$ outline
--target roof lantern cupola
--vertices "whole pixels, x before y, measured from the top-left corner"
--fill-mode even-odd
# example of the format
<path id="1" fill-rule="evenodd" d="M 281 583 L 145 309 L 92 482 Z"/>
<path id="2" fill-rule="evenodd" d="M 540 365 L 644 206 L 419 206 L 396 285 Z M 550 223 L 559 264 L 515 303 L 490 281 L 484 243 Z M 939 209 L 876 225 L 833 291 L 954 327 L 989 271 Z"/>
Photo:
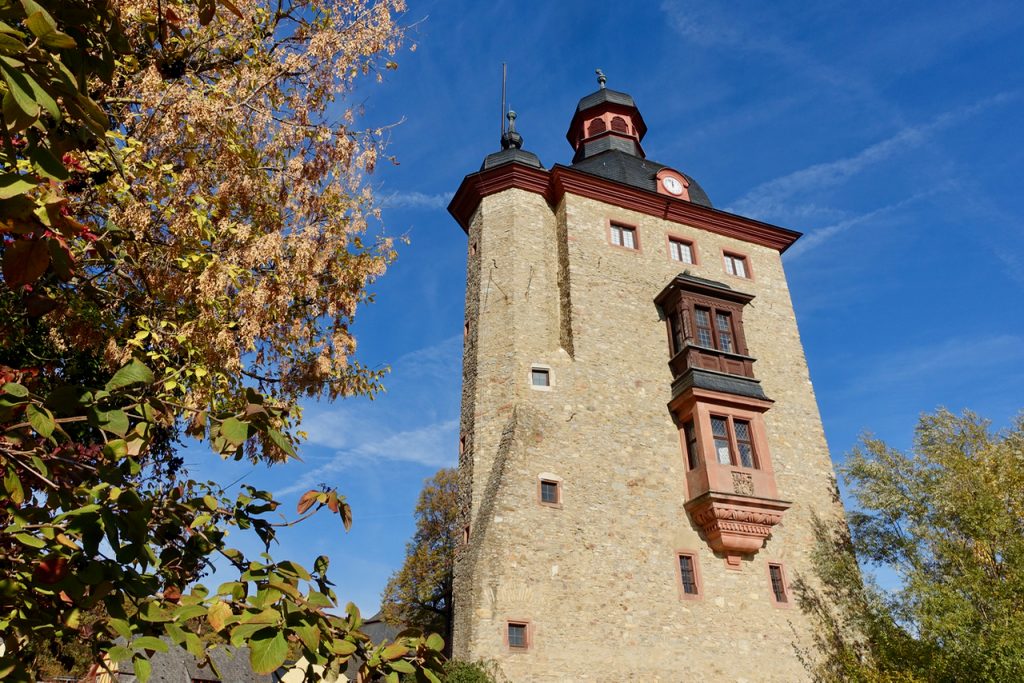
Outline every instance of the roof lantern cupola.
<path id="1" fill-rule="evenodd" d="M 645 155 L 640 143 L 648 129 L 631 95 L 606 88 L 607 78 L 601 69 L 597 69 L 598 90 L 580 100 L 566 136 L 575 151 L 573 163 L 606 151 L 613 150 L 621 151 L 643 159 Z"/>

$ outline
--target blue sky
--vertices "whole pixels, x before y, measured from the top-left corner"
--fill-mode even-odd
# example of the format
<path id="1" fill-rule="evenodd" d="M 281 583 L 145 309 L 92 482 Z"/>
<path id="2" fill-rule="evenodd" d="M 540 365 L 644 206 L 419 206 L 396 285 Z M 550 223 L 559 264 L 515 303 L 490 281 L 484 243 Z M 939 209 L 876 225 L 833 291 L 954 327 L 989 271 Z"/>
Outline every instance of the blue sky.
<path id="1" fill-rule="evenodd" d="M 650 158 L 682 170 L 699 180 L 715 206 L 806 233 L 783 257 L 833 459 L 840 462 L 865 430 L 907 448 L 919 413 L 940 407 L 972 409 L 1004 427 L 1024 406 L 1024 131 L 1024 10 L 1015 2 L 634 2 L 410 0 L 406 21 L 415 51 L 403 51 L 384 83 L 360 90 L 369 126 L 402 122 L 389 131 L 398 166 L 382 168 L 370 179 L 383 201 L 386 230 L 409 238 L 392 270 L 374 286 L 376 301 L 358 313 L 359 359 L 371 366 L 391 365 L 386 393 L 376 399 L 306 405 L 304 461 L 272 469 L 213 462 L 198 446 L 187 453 L 195 474 L 227 483 L 239 478 L 279 493 L 290 509 L 302 491 L 321 480 L 338 486 L 352 503 L 355 525 L 348 535 L 327 515 L 286 531 L 274 554 L 306 562 L 326 552 L 341 595 L 373 613 L 388 575 L 400 565 L 413 527 L 412 513 L 422 482 L 439 467 L 456 464 L 465 272 L 465 236 L 444 208 L 464 176 L 477 170 L 485 154 L 498 150 L 501 62 L 509 64 L 509 99 L 527 147 L 548 166 L 572 159 L 564 134 L 578 99 L 596 89 L 594 68 L 603 68 L 610 87 L 633 95 L 650 129 L 643 145 Z"/>

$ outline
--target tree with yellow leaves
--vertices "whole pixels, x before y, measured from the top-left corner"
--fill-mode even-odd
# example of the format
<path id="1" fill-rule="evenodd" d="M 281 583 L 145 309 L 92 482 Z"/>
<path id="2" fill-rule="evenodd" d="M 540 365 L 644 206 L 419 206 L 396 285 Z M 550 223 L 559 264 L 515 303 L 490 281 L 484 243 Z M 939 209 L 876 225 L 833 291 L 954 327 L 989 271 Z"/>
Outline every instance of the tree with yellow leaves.
<path id="1" fill-rule="evenodd" d="M 250 529 L 269 546 L 280 523 L 266 517 L 279 506 L 269 493 L 249 488 L 232 498 L 214 484 L 191 481 L 173 448 L 182 431 L 207 442 L 221 456 L 278 464 L 296 455 L 299 398 L 373 394 L 381 376 L 356 362 L 351 322 L 369 287 L 395 256 L 390 239 L 365 237 L 378 214 L 366 178 L 382 153 L 380 130 L 361 130 L 351 96 L 358 81 L 391 68 L 403 34 L 396 20 L 402 0 L 0 0 L 0 252 L 0 530 L 0 680 L 31 680 L 36 655 L 53 644 L 85 638 L 96 661 L 131 660 L 141 681 L 149 675 L 148 651 L 165 649 L 165 637 L 203 659 L 207 648 L 192 627 L 200 622 L 236 645 L 248 645 L 254 670 L 267 673 L 282 665 L 292 642 L 309 662 L 338 671 L 356 654 L 365 673 L 394 681 L 404 672 L 435 682 L 441 639 L 409 633 L 388 646 L 370 646 L 354 606 L 342 617 L 321 556 L 310 571 L 295 562 L 248 558 L 226 541 L 230 529 Z M 299 520 L 325 507 L 349 526 L 352 516 L 343 497 L 327 486 L 301 497 Z M 213 590 L 197 583 L 217 557 L 237 569 L 238 578 Z"/>

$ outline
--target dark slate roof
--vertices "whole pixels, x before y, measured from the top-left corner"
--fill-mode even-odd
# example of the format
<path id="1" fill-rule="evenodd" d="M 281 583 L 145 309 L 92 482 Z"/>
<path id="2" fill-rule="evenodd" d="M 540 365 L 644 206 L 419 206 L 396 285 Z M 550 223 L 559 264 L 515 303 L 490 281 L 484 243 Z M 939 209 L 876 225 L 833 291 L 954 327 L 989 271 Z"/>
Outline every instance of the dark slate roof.
<path id="1" fill-rule="evenodd" d="M 197 660 L 183 648 L 174 645 L 166 638 L 162 638 L 171 645 L 167 653 L 156 652 L 149 658 L 152 665 L 152 673 L 149 680 L 155 683 L 180 683 L 193 680 L 229 683 L 272 683 L 271 675 L 253 673 L 249 663 L 249 649 L 226 646 L 219 646 L 211 652 L 211 657 L 216 665 L 221 676 L 217 676 L 210 667 L 200 667 Z M 118 664 L 118 674 L 134 674 L 133 662 L 129 660 Z"/>
<path id="2" fill-rule="evenodd" d="M 656 173 L 667 166 L 616 149 L 612 149 L 580 160 L 572 164 L 573 169 L 652 192 L 657 192 Z M 683 174 L 689 184 L 689 196 L 691 203 L 711 208 L 712 204 L 702 187 L 689 175 Z"/>
<path id="3" fill-rule="evenodd" d="M 576 111 L 578 113 L 602 103 L 607 102 L 636 108 L 636 104 L 631 96 L 625 93 L 605 88 L 602 88 L 591 94 L 586 96 L 579 101 Z"/>
<path id="4" fill-rule="evenodd" d="M 672 396 L 675 398 L 691 387 L 744 396 L 764 400 L 770 400 L 764 393 L 758 380 L 736 375 L 733 375 L 695 368 L 691 368 L 674 380 L 672 387 Z"/>
<path id="5" fill-rule="evenodd" d="M 506 164 L 515 162 L 536 168 L 543 168 L 542 164 L 537 156 L 531 152 L 513 147 L 490 154 L 485 158 L 480 170 L 486 170 Z"/>
<path id="6" fill-rule="evenodd" d="M 382 614 L 383 613 L 379 612 L 363 622 L 362 631 L 370 638 L 371 642 L 378 644 L 386 640 L 391 642 L 403 629 L 390 625 L 383 621 Z"/>

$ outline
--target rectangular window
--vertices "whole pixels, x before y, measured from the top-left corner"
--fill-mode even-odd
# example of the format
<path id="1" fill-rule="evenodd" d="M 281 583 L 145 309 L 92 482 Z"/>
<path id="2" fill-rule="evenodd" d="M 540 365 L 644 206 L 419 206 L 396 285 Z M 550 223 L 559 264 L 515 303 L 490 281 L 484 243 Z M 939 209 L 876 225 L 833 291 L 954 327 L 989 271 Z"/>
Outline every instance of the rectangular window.
<path id="1" fill-rule="evenodd" d="M 509 622 L 507 625 L 507 637 L 509 647 L 515 649 L 525 649 L 528 647 L 527 634 L 527 624 L 523 623 Z"/>
<path id="2" fill-rule="evenodd" d="M 728 431 L 728 422 L 727 418 L 721 417 L 712 417 L 711 421 L 716 453 L 719 464 L 728 465 L 732 465 L 730 443 Z"/>
<path id="3" fill-rule="evenodd" d="M 718 345 L 719 350 L 729 353 L 734 352 L 731 316 L 725 312 L 716 311 L 716 329 L 718 336 Z"/>
<path id="4" fill-rule="evenodd" d="M 698 588 L 694 560 L 693 556 L 685 554 L 678 555 L 679 562 L 680 576 L 682 588 L 685 595 L 694 596 L 698 595 Z"/>
<path id="5" fill-rule="evenodd" d="M 531 382 L 534 387 L 550 387 L 550 372 L 548 369 L 540 368 L 531 368 Z"/>
<path id="6" fill-rule="evenodd" d="M 696 468 L 698 464 L 697 445 L 697 440 L 693 421 L 691 420 L 684 424 L 684 436 L 686 444 L 688 468 L 692 470 Z"/>
<path id="7" fill-rule="evenodd" d="M 692 244 L 685 241 L 673 238 L 669 238 L 669 242 L 670 256 L 672 260 L 688 264 L 694 264 L 693 251 Z"/>
<path id="8" fill-rule="evenodd" d="M 637 249 L 636 229 L 632 227 L 612 223 L 610 227 L 612 244 L 630 249 Z"/>
<path id="9" fill-rule="evenodd" d="M 694 309 L 695 324 L 697 336 L 698 345 L 708 348 L 715 348 L 713 333 L 711 326 L 711 314 L 709 309 L 698 307 Z"/>
<path id="10" fill-rule="evenodd" d="M 560 501 L 559 483 L 554 481 L 544 480 L 540 480 L 540 497 L 542 503 L 557 505 Z"/>
<path id="11" fill-rule="evenodd" d="M 746 257 L 741 255 L 724 253 L 724 261 L 725 269 L 728 274 L 744 278 L 750 278 Z"/>
<path id="12" fill-rule="evenodd" d="M 788 603 L 788 597 L 783 576 L 782 566 L 777 564 L 769 564 L 769 571 L 773 595 L 776 603 Z"/>
<path id="13" fill-rule="evenodd" d="M 682 350 L 684 342 L 683 329 L 679 315 L 674 312 L 668 316 L 671 338 L 672 350 L 673 356 Z"/>
<path id="14" fill-rule="evenodd" d="M 733 421 L 735 436 L 740 463 L 743 467 L 752 468 L 754 467 L 753 447 L 749 422 L 737 419 Z"/>
<path id="15" fill-rule="evenodd" d="M 753 441 L 752 429 L 749 421 L 725 416 L 711 416 L 712 435 L 714 439 L 717 460 L 719 464 L 736 466 L 754 469 L 758 467 Z"/>

